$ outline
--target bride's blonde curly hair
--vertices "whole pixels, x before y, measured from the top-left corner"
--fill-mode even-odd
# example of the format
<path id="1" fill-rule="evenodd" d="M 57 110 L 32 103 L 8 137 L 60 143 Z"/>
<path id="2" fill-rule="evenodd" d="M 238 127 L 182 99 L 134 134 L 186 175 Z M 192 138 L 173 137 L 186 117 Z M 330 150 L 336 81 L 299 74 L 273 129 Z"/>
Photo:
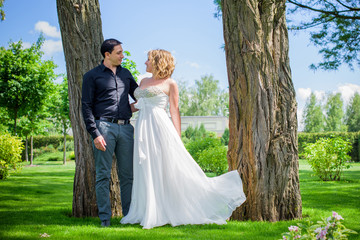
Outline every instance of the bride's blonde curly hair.
<path id="1" fill-rule="evenodd" d="M 152 65 L 152 70 L 153 76 L 154 78 L 163 79 L 170 78 L 175 68 L 175 60 L 173 56 L 172 56 L 170 52 L 162 49 L 158 49 L 154 50 L 150 50 L 148 53 L 148 58 Z"/>

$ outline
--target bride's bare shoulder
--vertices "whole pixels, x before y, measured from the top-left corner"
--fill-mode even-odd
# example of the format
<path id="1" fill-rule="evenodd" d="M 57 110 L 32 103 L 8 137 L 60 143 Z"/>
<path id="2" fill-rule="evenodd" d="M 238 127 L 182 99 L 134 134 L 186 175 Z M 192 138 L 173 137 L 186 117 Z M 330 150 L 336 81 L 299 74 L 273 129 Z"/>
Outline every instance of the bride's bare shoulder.
<path id="1" fill-rule="evenodd" d="M 175 80 L 171 78 L 169 78 L 168 81 L 169 86 L 172 87 L 177 87 L 177 84 Z"/>
<path id="2" fill-rule="evenodd" d="M 146 78 L 142 78 L 140 82 L 139 86 L 143 86 L 146 85 L 146 84 L 149 80 L 151 78 L 148 77 L 144 77 Z"/>

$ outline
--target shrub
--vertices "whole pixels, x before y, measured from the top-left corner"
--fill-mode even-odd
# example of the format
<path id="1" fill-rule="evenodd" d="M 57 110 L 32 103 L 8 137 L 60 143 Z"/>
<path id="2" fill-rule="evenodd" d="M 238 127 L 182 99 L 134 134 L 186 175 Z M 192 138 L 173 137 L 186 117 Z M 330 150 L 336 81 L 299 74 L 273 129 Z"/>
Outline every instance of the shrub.
<path id="1" fill-rule="evenodd" d="M 219 139 L 211 137 L 204 137 L 206 138 L 191 140 L 187 145 L 186 143 L 186 148 L 190 154 L 191 154 L 194 159 L 194 160 L 198 162 L 201 152 L 206 149 L 222 145 Z"/>
<path id="2" fill-rule="evenodd" d="M 305 148 L 304 154 L 315 174 L 325 181 L 330 180 L 340 180 L 341 173 L 344 168 L 349 168 L 350 166 L 349 162 L 351 157 L 346 154 L 352 149 L 351 144 L 339 137 L 335 138 L 329 139 L 322 138 L 312 144 L 307 144 Z"/>
<path id="3" fill-rule="evenodd" d="M 227 170 L 227 161 L 226 157 L 227 151 L 227 147 L 223 146 L 220 140 L 214 136 L 212 137 L 206 137 L 202 139 L 197 139 L 191 140 L 186 144 L 186 148 L 191 155 L 194 159 L 205 172 L 213 172 L 217 174 L 220 174 Z"/>
<path id="4" fill-rule="evenodd" d="M 55 149 L 57 149 L 59 145 L 63 143 L 64 136 L 62 135 L 54 135 L 44 136 L 38 135 L 40 136 L 34 136 L 33 139 L 33 145 L 34 149 L 37 148 L 45 147 L 49 145 L 53 145 Z M 68 135 L 66 137 L 67 141 L 73 141 L 73 137 Z"/>
<path id="5" fill-rule="evenodd" d="M 53 157 L 49 157 L 48 160 L 49 161 L 61 161 L 62 160 L 61 157 L 57 156 Z"/>
<path id="6" fill-rule="evenodd" d="M 208 136 L 207 132 L 204 126 L 204 124 L 202 124 L 198 127 L 192 128 L 194 127 L 190 126 L 186 129 L 184 133 L 185 133 L 186 138 L 193 140 L 193 139 L 197 139 L 201 138 L 206 137 Z"/>
<path id="7" fill-rule="evenodd" d="M 228 146 L 229 140 L 229 130 L 227 127 L 224 131 L 224 132 L 221 138 L 221 142 L 226 146 Z"/>
<path id="8" fill-rule="evenodd" d="M 360 132 L 329 132 L 313 133 L 309 133 L 299 132 L 298 137 L 298 141 L 299 157 L 303 157 L 306 144 L 311 143 L 315 143 L 318 139 L 323 138 L 331 138 L 340 137 L 345 140 L 351 143 L 352 145 L 352 149 L 349 154 L 351 156 L 351 160 L 354 162 L 360 162 Z"/>
<path id="9" fill-rule="evenodd" d="M 198 127 L 193 128 L 192 126 L 189 126 L 186 130 L 182 132 L 181 136 L 184 144 L 186 144 L 190 141 L 198 139 L 207 138 L 205 137 L 216 138 L 217 136 L 217 134 L 215 132 L 207 131 L 204 126 L 204 124 L 202 124 Z"/>
<path id="10" fill-rule="evenodd" d="M 199 157 L 198 162 L 200 166 L 204 171 L 216 173 L 216 175 L 220 175 L 226 172 L 227 172 L 228 168 L 227 155 L 227 147 L 223 146 L 218 146 L 214 147 L 210 147 L 212 148 L 205 149 L 200 153 Z"/>
<path id="11" fill-rule="evenodd" d="M 71 160 L 75 160 L 75 155 L 74 151 L 70 153 L 69 157 Z"/>
<path id="12" fill-rule="evenodd" d="M 188 144 L 191 140 L 190 139 L 186 137 L 185 131 L 184 131 L 182 132 L 181 133 L 181 139 L 184 145 Z"/>
<path id="13" fill-rule="evenodd" d="M 7 133 L 0 135 L 0 179 L 6 179 L 9 175 L 9 170 L 14 169 L 18 169 L 19 165 L 21 161 L 21 155 L 23 147 L 23 144 L 20 138 L 13 136 Z"/>
<path id="14" fill-rule="evenodd" d="M 74 142 L 72 141 L 67 141 L 66 144 L 66 151 L 74 151 Z M 57 149 L 59 151 L 63 151 L 64 147 L 64 143 L 62 142 L 61 142 Z"/>

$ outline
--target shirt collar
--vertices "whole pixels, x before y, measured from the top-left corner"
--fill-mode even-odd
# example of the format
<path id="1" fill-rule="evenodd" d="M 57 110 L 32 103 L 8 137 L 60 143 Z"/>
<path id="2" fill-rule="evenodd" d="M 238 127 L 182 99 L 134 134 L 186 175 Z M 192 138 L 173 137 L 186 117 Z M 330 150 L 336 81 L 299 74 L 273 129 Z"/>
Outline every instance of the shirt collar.
<path id="1" fill-rule="evenodd" d="M 100 69 L 103 71 L 106 71 L 104 70 L 109 69 L 103 64 L 103 60 L 102 60 L 100 65 Z M 123 67 L 120 65 L 118 67 L 117 65 L 117 70 L 119 70 Z"/>

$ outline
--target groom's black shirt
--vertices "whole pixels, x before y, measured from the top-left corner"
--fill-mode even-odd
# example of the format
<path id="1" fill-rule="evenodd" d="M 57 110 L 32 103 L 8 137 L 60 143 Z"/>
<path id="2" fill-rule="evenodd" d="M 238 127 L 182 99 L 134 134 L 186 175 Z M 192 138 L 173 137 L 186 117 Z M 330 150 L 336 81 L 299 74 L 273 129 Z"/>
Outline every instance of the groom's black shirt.
<path id="1" fill-rule="evenodd" d="M 127 120 L 132 117 L 132 112 L 129 103 L 128 93 L 135 101 L 134 92 L 138 85 L 129 70 L 120 66 L 118 66 L 115 74 L 108 68 L 103 65 L 103 63 L 88 72 L 83 76 L 82 91 L 82 110 L 87 130 L 91 135 L 93 139 L 101 135 L 101 134 L 96 127 L 95 119 L 102 117 Z"/>

